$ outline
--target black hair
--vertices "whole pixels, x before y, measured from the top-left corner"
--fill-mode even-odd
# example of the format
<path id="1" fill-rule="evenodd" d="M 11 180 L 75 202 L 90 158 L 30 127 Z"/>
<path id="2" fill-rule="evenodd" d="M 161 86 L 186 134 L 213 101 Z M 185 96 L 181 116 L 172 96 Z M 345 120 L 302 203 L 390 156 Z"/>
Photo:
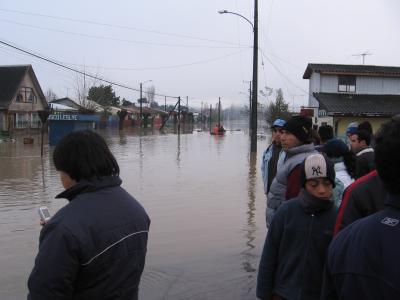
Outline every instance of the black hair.
<path id="1" fill-rule="evenodd" d="M 368 121 L 363 121 L 363 122 L 359 124 L 357 129 L 360 130 L 364 130 L 368 132 L 371 136 L 373 135 L 373 131 L 371 123 Z"/>
<path id="2" fill-rule="evenodd" d="M 80 181 L 82 179 L 89 180 L 107 176 L 118 176 L 120 171 L 117 161 L 109 149 L 104 139 L 98 134 L 88 130 L 85 131 L 75 131 L 63 137 L 54 150 L 53 157 L 54 164 L 57 170 L 67 173 L 70 177 L 76 181 Z"/>
<path id="3" fill-rule="evenodd" d="M 311 137 L 312 141 L 315 146 L 320 145 L 321 141 L 321 139 L 316 129 L 312 129 L 311 133 Z"/>
<path id="4" fill-rule="evenodd" d="M 359 141 L 365 141 L 367 146 L 369 146 L 371 141 L 371 135 L 368 131 L 364 130 L 358 130 L 353 134 L 357 135 L 358 142 Z"/>
<path id="5" fill-rule="evenodd" d="M 323 125 L 319 127 L 318 132 L 319 135 L 322 143 L 324 143 L 329 140 L 332 139 L 333 139 L 334 135 L 333 134 L 333 127 L 329 125 Z"/>
<path id="6" fill-rule="evenodd" d="M 351 151 L 349 149 L 345 143 L 342 140 L 338 139 L 332 139 L 326 143 L 321 149 L 328 157 L 333 159 L 338 158 L 342 158 L 347 171 L 351 178 L 355 178 L 356 162 L 356 155 Z"/>
<path id="7" fill-rule="evenodd" d="M 375 137 L 375 158 L 376 168 L 386 190 L 392 194 L 400 194 L 400 177 L 398 173 L 400 169 L 400 155 L 398 155 L 400 147 L 400 119 L 392 119 L 392 120 L 383 124 Z"/>

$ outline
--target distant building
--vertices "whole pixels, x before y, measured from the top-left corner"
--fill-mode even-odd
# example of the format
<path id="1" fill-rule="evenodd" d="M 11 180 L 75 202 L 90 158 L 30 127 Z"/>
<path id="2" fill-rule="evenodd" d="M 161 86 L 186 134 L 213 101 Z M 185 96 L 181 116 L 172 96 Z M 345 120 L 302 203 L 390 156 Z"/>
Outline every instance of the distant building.
<path id="1" fill-rule="evenodd" d="M 375 132 L 380 126 L 385 121 L 393 115 L 400 113 L 400 67 L 377 66 L 367 65 L 347 65 L 325 64 L 308 64 L 302 79 L 309 79 L 309 107 L 314 108 L 314 123 L 320 124 L 326 123 L 333 126 L 336 134 L 340 136 L 344 135 L 347 125 L 351 122 L 361 122 L 367 119 L 371 123 Z"/>
<path id="2" fill-rule="evenodd" d="M 11 65 L 9 66 L 0 66 L 0 131 L 10 132 L 17 131 L 21 131 L 33 128 L 39 128 L 41 124 L 38 114 L 38 111 L 46 109 L 48 105 L 42 90 L 31 65 Z"/>

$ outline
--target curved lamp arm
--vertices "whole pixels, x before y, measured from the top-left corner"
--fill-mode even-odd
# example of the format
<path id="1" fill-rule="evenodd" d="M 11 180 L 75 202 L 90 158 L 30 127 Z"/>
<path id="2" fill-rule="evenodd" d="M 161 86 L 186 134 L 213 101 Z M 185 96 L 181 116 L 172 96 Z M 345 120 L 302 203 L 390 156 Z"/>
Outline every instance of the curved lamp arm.
<path id="1" fill-rule="evenodd" d="M 254 26 L 252 22 L 247 18 L 240 14 L 233 12 L 231 12 L 227 10 L 221 10 L 217 12 L 220 14 L 233 14 L 238 16 L 246 20 L 251 26 L 254 32 Z"/>

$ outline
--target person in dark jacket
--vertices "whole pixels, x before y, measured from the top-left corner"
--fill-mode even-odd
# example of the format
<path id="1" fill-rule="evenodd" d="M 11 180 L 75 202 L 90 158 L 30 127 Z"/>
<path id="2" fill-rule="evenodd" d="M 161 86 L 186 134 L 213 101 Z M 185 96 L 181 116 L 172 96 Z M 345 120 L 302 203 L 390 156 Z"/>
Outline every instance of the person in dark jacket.
<path id="1" fill-rule="evenodd" d="M 301 175 L 300 181 L 303 188 L 297 197 L 283 203 L 277 211 L 268 231 L 259 267 L 257 282 L 257 298 L 269 300 L 285 299 L 303 299 L 308 300 L 319 299 L 322 282 L 322 277 L 327 248 L 331 240 L 337 210 L 333 203 L 332 190 L 335 184 L 335 172 L 332 162 L 322 154 L 314 154 L 307 157 L 301 165 Z"/>
<path id="2" fill-rule="evenodd" d="M 40 234 L 39 249 L 28 283 L 29 294 L 28 300 L 61 299 L 113 299 L 130 300 L 138 298 L 138 288 L 145 261 L 150 220 L 142 206 L 120 186 L 122 181 L 119 177 L 119 166 L 103 138 L 94 132 L 86 131 L 78 131 L 65 136 L 56 147 L 53 154 L 54 165 L 59 172 L 61 181 L 65 189 L 57 198 L 66 198 L 70 202 L 61 209 L 44 225 Z"/>
<path id="3" fill-rule="evenodd" d="M 264 191 L 267 196 L 272 182 L 276 175 L 278 162 L 279 160 L 283 159 L 285 154 L 282 148 L 280 138 L 282 132 L 282 128 L 286 122 L 285 120 L 281 119 L 276 119 L 273 123 L 271 129 L 272 130 L 271 143 L 263 153 L 261 169 L 264 187 Z"/>
<path id="4" fill-rule="evenodd" d="M 339 210 L 335 225 L 334 234 L 335 235 L 341 230 L 348 225 L 361 218 L 368 216 L 381 210 L 385 207 L 384 202 L 387 194 L 376 170 L 375 170 L 358 179 L 354 183 L 350 184 L 343 194 L 342 201 Z"/>
<path id="5" fill-rule="evenodd" d="M 374 148 L 370 147 L 371 135 L 367 131 L 363 130 L 358 130 L 350 137 L 351 147 L 352 151 L 356 154 L 356 165 L 355 178 L 357 179 L 367 174 L 375 169 L 374 154 Z"/>
<path id="6" fill-rule="evenodd" d="M 400 157 L 398 153 L 400 146 L 400 121 L 391 120 L 382 126 L 375 138 L 375 158 L 377 171 L 387 193 L 385 201 L 385 209 L 369 216 L 358 220 L 342 230 L 332 242 L 329 248 L 321 299 L 367 299 L 400 299 L 400 261 L 398 257 L 400 250 L 400 179 L 398 173 L 400 166 Z"/>

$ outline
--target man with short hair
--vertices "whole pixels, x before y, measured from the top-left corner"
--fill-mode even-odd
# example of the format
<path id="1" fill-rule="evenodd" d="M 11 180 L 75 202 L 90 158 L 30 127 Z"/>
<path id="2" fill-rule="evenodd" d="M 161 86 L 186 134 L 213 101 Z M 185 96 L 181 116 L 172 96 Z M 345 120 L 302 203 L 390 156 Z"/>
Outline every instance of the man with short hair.
<path id="1" fill-rule="evenodd" d="M 267 228 L 269 226 L 274 214 L 283 201 L 296 197 L 300 191 L 300 165 L 307 156 L 317 153 L 312 142 L 311 137 L 312 122 L 310 118 L 302 116 L 292 116 L 285 124 L 282 128 L 281 141 L 282 147 L 286 154 L 284 159 L 282 165 L 279 165 L 276 176 L 272 182 L 267 198 L 267 207 L 266 216 Z"/>
<path id="2" fill-rule="evenodd" d="M 286 122 L 285 120 L 281 119 L 276 119 L 273 123 L 271 128 L 272 132 L 271 143 L 265 151 L 262 158 L 262 164 L 261 169 L 264 187 L 265 194 L 267 195 L 273 180 L 275 178 L 277 170 L 278 161 L 282 159 L 284 155 L 281 144 L 281 138 L 282 128 Z"/>
<path id="3" fill-rule="evenodd" d="M 367 174 L 375 169 L 374 156 L 375 158 L 374 152 L 374 148 L 370 147 L 371 135 L 367 131 L 363 130 L 357 130 L 354 134 L 350 136 L 351 149 L 356 155 L 356 164 L 355 179 L 359 178 Z"/>
<path id="4" fill-rule="evenodd" d="M 332 126 L 328 125 L 323 125 L 318 128 L 318 134 L 320 138 L 320 144 L 326 144 L 326 142 L 334 138 L 333 130 Z"/>
<path id="5" fill-rule="evenodd" d="M 377 172 L 387 193 L 385 201 L 385 209 L 355 222 L 343 229 L 331 243 L 328 253 L 321 299 L 400 299 L 400 261 L 397 256 L 400 251 L 400 178 L 398 174 L 400 167 L 400 158 L 398 154 L 400 147 L 400 120 L 393 119 L 383 125 L 375 138 L 375 158 Z"/>

